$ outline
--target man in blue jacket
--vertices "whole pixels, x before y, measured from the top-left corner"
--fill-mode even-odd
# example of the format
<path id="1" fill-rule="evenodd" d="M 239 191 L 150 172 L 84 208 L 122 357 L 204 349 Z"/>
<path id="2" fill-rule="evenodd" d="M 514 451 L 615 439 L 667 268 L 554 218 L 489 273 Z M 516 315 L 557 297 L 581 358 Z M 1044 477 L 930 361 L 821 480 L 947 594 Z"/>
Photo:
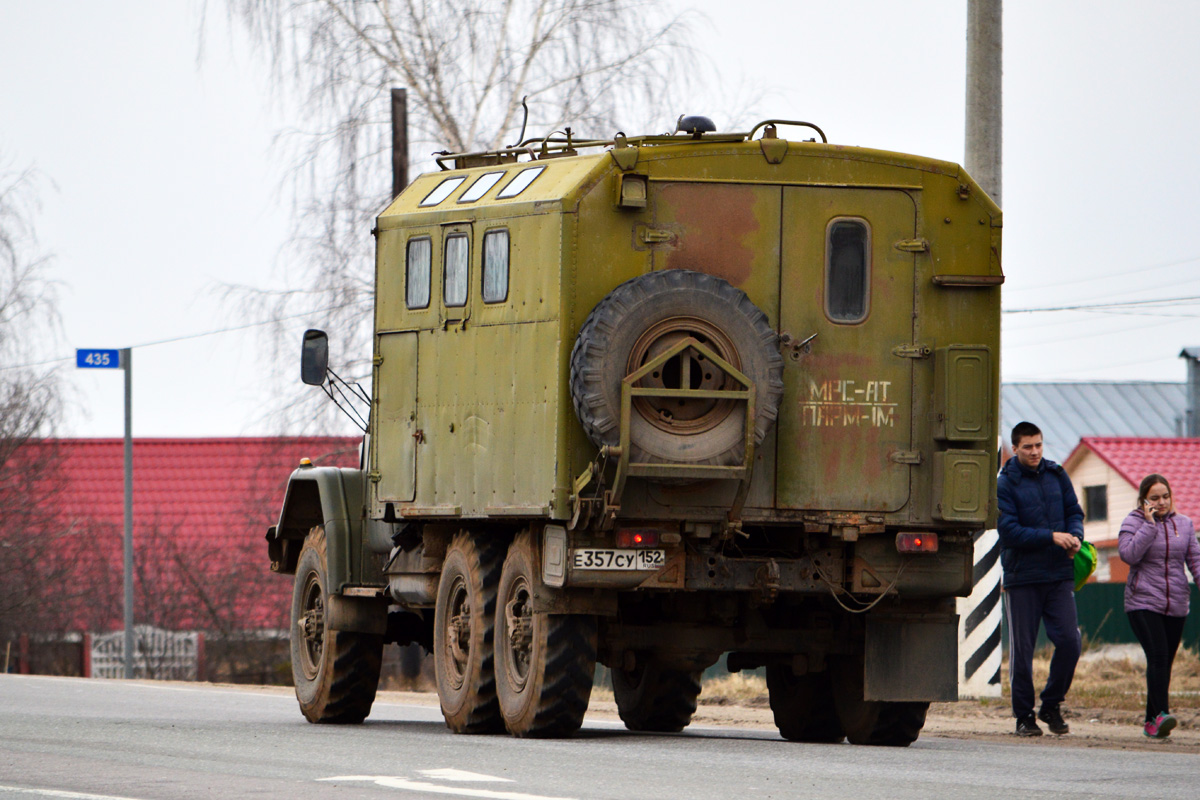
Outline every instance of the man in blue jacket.
<path id="1" fill-rule="evenodd" d="M 1001 469 L 997 487 L 1005 608 L 1009 624 L 1011 696 L 1017 736 L 1042 736 L 1037 719 L 1044 721 L 1055 735 L 1070 732 L 1062 717 L 1060 707 L 1070 687 L 1081 650 L 1074 593 L 1073 559 L 1083 540 L 1083 513 L 1071 483 L 1062 466 L 1042 458 L 1043 442 L 1041 430 L 1031 422 L 1021 422 L 1011 430 L 1015 454 Z M 1041 694 L 1041 707 L 1035 718 L 1032 661 L 1039 625 L 1042 621 L 1054 649 L 1047 683 Z"/>

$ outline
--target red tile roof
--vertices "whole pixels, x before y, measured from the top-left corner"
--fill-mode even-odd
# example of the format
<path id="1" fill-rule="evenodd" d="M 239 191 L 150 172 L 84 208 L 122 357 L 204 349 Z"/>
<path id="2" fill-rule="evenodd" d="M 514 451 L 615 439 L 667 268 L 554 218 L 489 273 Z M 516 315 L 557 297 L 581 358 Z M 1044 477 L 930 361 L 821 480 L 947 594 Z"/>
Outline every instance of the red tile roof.
<path id="1" fill-rule="evenodd" d="M 304 456 L 321 465 L 357 466 L 360 439 L 344 437 L 283 437 L 275 438 L 135 439 L 133 443 L 133 506 L 136 571 L 138 575 L 135 621 L 176 629 L 219 629 L 234 630 L 286 628 L 291 589 L 290 579 L 270 572 L 263 535 L 277 520 L 288 476 Z M 60 620 L 63 627 L 96 631 L 122 628 L 123 439 L 49 439 L 29 443 L 17 453 L 24 463 L 53 463 L 53 487 L 45 492 L 58 528 L 79 533 L 89 549 L 72 557 L 80 563 L 73 579 L 95 587 L 90 602 Z"/>
<path id="2" fill-rule="evenodd" d="M 1145 476 L 1152 473 L 1162 474 L 1170 483 L 1177 510 L 1195 520 L 1200 520 L 1200 438 L 1116 437 L 1084 437 L 1066 461 L 1074 460 L 1082 447 L 1090 449 L 1134 487 L 1138 487 Z"/>

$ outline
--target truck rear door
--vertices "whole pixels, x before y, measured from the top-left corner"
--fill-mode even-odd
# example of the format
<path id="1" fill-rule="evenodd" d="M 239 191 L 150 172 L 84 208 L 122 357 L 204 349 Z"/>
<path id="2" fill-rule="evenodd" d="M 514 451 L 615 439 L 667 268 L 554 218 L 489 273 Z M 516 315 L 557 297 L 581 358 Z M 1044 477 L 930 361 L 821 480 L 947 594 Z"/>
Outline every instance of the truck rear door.
<path id="1" fill-rule="evenodd" d="M 783 194 L 781 245 L 780 330 L 801 341 L 815 334 L 808 353 L 785 354 L 785 394 L 778 422 L 777 505 L 782 508 L 842 511 L 899 511 L 909 500 L 913 434 L 912 413 L 914 302 L 914 239 L 918 220 L 914 199 L 901 190 L 808 187 L 785 187 Z"/>

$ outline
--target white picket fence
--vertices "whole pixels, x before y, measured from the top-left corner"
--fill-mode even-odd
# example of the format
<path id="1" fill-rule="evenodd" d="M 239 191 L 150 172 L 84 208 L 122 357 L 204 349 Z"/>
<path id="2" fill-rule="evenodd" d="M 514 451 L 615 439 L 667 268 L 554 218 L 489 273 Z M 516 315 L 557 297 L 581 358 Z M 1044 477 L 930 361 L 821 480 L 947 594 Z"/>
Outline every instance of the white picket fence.
<path id="1" fill-rule="evenodd" d="M 162 680 L 197 680 L 200 662 L 200 635 L 195 632 L 176 632 L 145 625 L 134 626 L 134 677 Z M 124 630 L 91 637 L 91 677 L 115 679 L 124 677 Z"/>

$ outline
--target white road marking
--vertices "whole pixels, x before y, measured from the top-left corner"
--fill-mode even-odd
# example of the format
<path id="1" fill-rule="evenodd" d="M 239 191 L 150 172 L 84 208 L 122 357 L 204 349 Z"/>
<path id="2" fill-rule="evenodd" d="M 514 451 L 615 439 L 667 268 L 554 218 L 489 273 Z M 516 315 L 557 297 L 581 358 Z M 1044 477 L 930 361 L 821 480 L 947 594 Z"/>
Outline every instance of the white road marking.
<path id="1" fill-rule="evenodd" d="M 510 779 L 450 768 L 442 768 L 444 769 L 418 770 L 418 772 L 428 778 L 451 781 L 466 782 L 514 782 Z"/>
<path id="2" fill-rule="evenodd" d="M 410 780 L 402 777 L 382 776 L 338 776 L 317 780 L 327 782 L 369 781 L 381 786 L 418 792 L 469 797 L 486 798 L 490 800 L 578 800 L 575 798 L 556 797 L 536 795 L 520 792 L 509 792 L 440 785 L 426 782 Z"/>
<path id="3" fill-rule="evenodd" d="M 9 793 L 33 795 L 43 797 L 62 798 L 68 800 L 138 800 L 140 799 L 127 797 L 74 792 L 62 790 L 27 788 L 8 785 L 0 785 L 0 793 Z"/>

